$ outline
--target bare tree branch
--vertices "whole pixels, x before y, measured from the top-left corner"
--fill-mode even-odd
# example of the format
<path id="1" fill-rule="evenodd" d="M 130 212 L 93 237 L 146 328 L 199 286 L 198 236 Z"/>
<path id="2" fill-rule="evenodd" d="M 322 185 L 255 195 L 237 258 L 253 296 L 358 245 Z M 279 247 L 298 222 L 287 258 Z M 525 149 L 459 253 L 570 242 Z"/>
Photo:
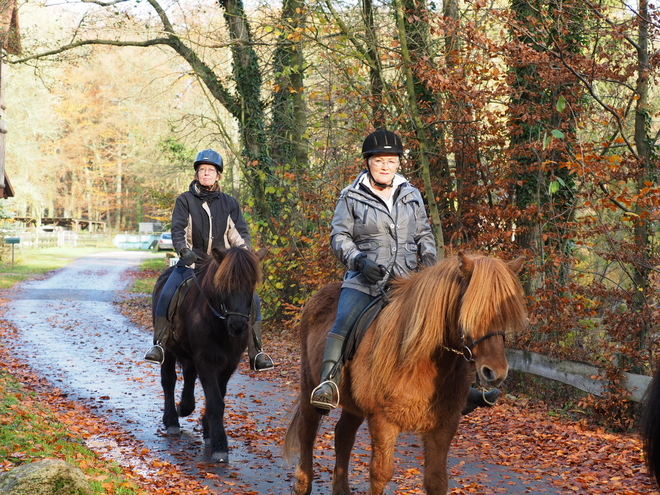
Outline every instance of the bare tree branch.
<path id="1" fill-rule="evenodd" d="M 105 40 L 101 39 L 87 40 L 83 40 L 64 45 L 55 49 L 21 58 L 7 60 L 11 64 L 20 64 L 28 61 L 46 58 L 51 56 L 60 54 L 83 46 L 92 45 L 104 45 L 128 47 L 128 46 L 141 47 L 146 47 L 160 45 L 172 45 L 167 38 L 156 38 L 156 39 L 141 41 L 115 40 Z"/>
<path id="2" fill-rule="evenodd" d="M 108 2 L 104 2 L 97 0 L 79 0 L 83 3 L 89 3 L 99 5 L 104 7 L 113 6 L 117 4 L 128 2 L 130 0 L 116 0 Z"/>

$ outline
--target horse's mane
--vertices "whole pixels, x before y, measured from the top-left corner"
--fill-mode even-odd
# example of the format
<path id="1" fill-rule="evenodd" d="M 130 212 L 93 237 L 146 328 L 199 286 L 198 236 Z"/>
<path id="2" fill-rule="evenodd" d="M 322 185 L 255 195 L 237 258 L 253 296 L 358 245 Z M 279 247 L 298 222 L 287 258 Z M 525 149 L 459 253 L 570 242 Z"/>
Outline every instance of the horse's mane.
<path id="1" fill-rule="evenodd" d="M 235 247 L 227 250 L 214 249 L 213 255 L 206 258 L 200 270 L 201 286 L 202 291 L 207 294 L 214 292 L 225 294 L 236 292 L 247 293 L 252 293 L 254 289 L 261 281 L 260 263 L 256 254 L 246 248 Z"/>
<path id="2" fill-rule="evenodd" d="M 373 365 L 378 367 L 379 383 L 386 383 L 396 375 L 404 374 L 420 361 L 431 359 L 440 346 L 462 349 L 461 333 L 475 340 L 490 332 L 514 332 L 519 330 L 527 323 L 523 292 L 518 278 L 502 260 L 478 255 L 466 257 L 472 270 L 470 275 L 458 256 L 443 259 L 433 266 L 411 276 L 396 280 L 390 295 L 390 301 L 374 324 L 374 336 L 370 354 Z"/>

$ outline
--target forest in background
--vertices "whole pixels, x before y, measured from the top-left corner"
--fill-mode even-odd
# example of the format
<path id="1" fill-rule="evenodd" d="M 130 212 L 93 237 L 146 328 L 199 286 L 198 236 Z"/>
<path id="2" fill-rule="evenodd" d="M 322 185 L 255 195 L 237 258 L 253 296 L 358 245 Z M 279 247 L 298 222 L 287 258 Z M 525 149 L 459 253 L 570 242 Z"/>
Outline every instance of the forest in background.
<path id="1" fill-rule="evenodd" d="M 645 0 L 630 6 L 619 0 L 414 1 L 402 0 L 349 2 L 284 0 L 280 6 L 234 0 L 172 2 L 120 0 L 19 5 L 23 54 L 9 58 L 12 74 L 7 89 L 8 150 L 7 167 L 18 197 L 2 206 L 2 216 L 69 216 L 105 221 L 116 231 L 135 230 L 137 222 L 168 218 L 174 199 L 192 180 L 191 162 L 197 150 L 208 147 L 220 150 L 228 165 L 221 184 L 243 204 L 257 244 L 270 247 L 262 298 L 270 318 L 294 316 L 312 292 L 343 273 L 328 247 L 329 223 L 338 193 L 362 167 L 359 152 L 363 138 L 374 128 L 385 126 L 400 133 L 408 152 L 401 172 L 422 190 L 442 256 L 462 250 L 510 258 L 527 255 L 524 283 L 529 300 L 530 326 L 509 345 L 556 357 L 595 363 L 614 384 L 622 371 L 650 374 L 655 367 L 658 344 L 657 226 L 660 202 L 657 173 L 658 105 L 658 11 Z M 630 426 L 629 403 L 616 387 L 608 397 L 585 403 L 622 427 Z"/>

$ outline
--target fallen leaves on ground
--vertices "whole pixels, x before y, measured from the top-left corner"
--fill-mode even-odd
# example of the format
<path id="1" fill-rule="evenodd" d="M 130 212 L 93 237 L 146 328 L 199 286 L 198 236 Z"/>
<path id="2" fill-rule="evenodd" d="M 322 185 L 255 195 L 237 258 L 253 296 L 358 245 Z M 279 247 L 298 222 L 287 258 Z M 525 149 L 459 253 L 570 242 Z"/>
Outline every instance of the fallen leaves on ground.
<path id="1" fill-rule="evenodd" d="M 450 452 L 453 460 L 449 475 L 452 480 L 452 494 L 507 494 L 513 484 L 525 483 L 526 493 L 543 493 L 548 483 L 556 488 L 551 493 L 610 494 L 627 495 L 656 493 L 645 471 L 641 442 L 636 436 L 610 433 L 590 426 L 585 423 L 551 416 L 546 406 L 504 395 L 495 407 L 478 410 L 463 418 Z M 98 416 L 90 409 L 67 399 L 33 373 L 27 364 L 17 361 L 5 347 L 0 347 L 0 363 L 29 389 L 39 393 L 40 399 L 62 423 L 69 425 L 72 434 L 84 439 L 98 439 L 99 451 L 103 452 L 103 443 L 109 441 L 121 444 L 127 456 L 134 460 L 133 465 L 123 465 L 124 476 L 149 494 L 210 494 L 209 488 L 174 465 L 158 460 L 126 431 Z M 268 373 L 254 374 L 253 379 L 271 381 L 284 390 L 286 397 L 296 396 L 298 377 L 298 338 L 291 329 L 278 330 L 264 326 L 264 348 L 276 361 L 276 369 Z M 249 412 L 233 410 L 228 406 L 227 416 L 229 434 L 243 441 L 258 441 L 258 437 L 283 441 L 284 429 L 266 424 L 255 424 Z M 418 468 L 396 469 L 393 481 L 388 485 L 395 494 L 422 494 L 423 460 L 420 455 Z M 150 331 L 150 296 L 125 297 L 118 307 L 133 323 Z M 231 474 L 221 479 L 210 471 L 206 477 L 215 483 L 214 493 L 256 493 Z M 333 433 L 320 433 L 315 463 L 317 471 L 331 471 Z M 370 447 L 366 445 L 357 445 L 364 453 L 353 455 L 351 468 L 354 475 L 367 476 Z M 0 320 L 0 336 L 10 340 L 15 330 Z M 0 465 L 0 470 L 6 470 L 21 462 L 19 456 L 16 461 L 4 460 Z M 516 482 L 498 474 L 498 468 L 519 475 Z M 483 470 L 478 477 L 470 474 L 467 466 L 476 464 Z M 262 453 L 265 462 L 270 462 L 273 452 Z"/>

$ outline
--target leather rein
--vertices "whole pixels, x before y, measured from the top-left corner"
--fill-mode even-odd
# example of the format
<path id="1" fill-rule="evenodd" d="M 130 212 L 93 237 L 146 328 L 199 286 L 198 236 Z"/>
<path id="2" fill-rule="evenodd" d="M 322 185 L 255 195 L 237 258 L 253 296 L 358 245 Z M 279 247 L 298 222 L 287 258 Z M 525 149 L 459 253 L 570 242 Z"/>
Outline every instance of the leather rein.
<path id="1" fill-rule="evenodd" d="M 466 338 L 464 334 L 461 335 L 463 345 L 460 350 L 449 347 L 443 345 L 441 346 L 444 350 L 452 352 L 459 355 L 462 355 L 466 361 L 470 362 L 474 362 L 473 353 L 473 349 L 482 342 L 492 337 L 501 336 L 506 342 L 506 337 L 504 332 L 491 332 L 481 337 L 475 341 L 470 337 L 469 338 L 472 342 L 469 344 L 465 344 Z"/>
<path id="2" fill-rule="evenodd" d="M 211 303 L 204 293 L 201 287 L 197 278 L 194 270 L 192 270 L 192 277 L 196 284 L 198 288 L 200 293 L 206 302 L 210 309 L 213 314 L 218 318 L 224 320 L 228 316 L 238 316 L 246 318 L 246 320 L 250 321 L 250 316 L 251 315 L 235 311 L 228 311 L 225 306 L 223 301 L 220 301 L 220 305 L 219 310 L 216 310 Z"/>

